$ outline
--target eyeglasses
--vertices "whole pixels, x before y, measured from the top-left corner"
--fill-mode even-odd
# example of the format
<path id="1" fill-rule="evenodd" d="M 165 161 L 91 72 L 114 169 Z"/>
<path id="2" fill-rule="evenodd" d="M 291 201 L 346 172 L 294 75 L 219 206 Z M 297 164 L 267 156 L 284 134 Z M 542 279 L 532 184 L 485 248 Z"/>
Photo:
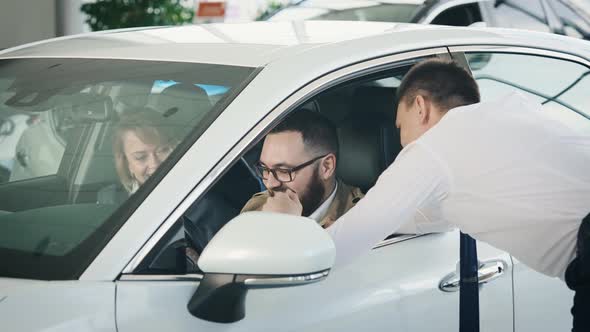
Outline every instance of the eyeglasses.
<path id="1" fill-rule="evenodd" d="M 255 167 L 256 172 L 259 177 L 264 180 L 268 180 L 271 173 L 278 182 L 285 183 L 290 182 L 294 180 L 294 175 L 293 173 L 306 167 L 310 165 L 316 161 L 328 155 L 329 154 L 325 154 L 312 159 L 297 166 L 290 168 L 276 168 L 272 169 L 267 167 L 259 162 Z"/>

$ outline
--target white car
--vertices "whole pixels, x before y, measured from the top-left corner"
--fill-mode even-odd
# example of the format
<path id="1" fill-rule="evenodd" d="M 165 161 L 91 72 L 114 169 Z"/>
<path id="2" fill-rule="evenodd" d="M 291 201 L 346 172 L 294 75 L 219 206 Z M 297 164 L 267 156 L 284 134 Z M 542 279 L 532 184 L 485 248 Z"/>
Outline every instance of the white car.
<path id="1" fill-rule="evenodd" d="M 367 21 L 432 24 L 456 26 L 480 26 L 512 28 L 554 33 L 586 39 L 590 39 L 590 6 L 586 0 L 454 0 L 356 0 L 352 1 L 330 0 L 299 0 L 293 1 L 285 7 L 267 14 L 262 18 L 274 21 L 297 20 L 334 20 Z"/>
<path id="2" fill-rule="evenodd" d="M 31 122 L 31 118 L 27 115 L 23 114 L 18 114 L 14 115 L 11 115 L 0 117 L 0 140 L 1 144 L 0 155 L 0 183 L 4 182 L 8 180 L 7 175 L 11 175 L 14 165 L 14 160 L 16 156 L 16 147 L 19 140 L 24 131 L 26 130 Z"/>
<path id="3" fill-rule="evenodd" d="M 590 43 L 581 40 L 548 34 L 521 31 L 359 22 L 302 21 L 132 29 L 52 39 L 2 51 L 0 57 L 1 98 L 0 112 L 31 114 L 62 111 L 64 126 L 58 137 L 66 145 L 58 168 L 50 173 L 0 184 L 0 325 L 2 331 L 455 331 L 459 330 L 459 288 L 458 283 L 459 233 L 455 230 L 433 234 L 384 234 L 384 240 L 350 265 L 332 268 L 336 252 L 328 234 L 310 219 L 266 213 L 237 214 L 246 201 L 262 188 L 250 165 L 258 159 L 261 138 L 289 113 L 304 108 L 323 113 L 338 126 L 341 149 L 337 174 L 346 182 L 367 191 L 401 149 L 394 124 L 396 86 L 414 63 L 432 57 L 455 60 L 473 72 L 485 101 L 516 89 L 539 100 L 552 115 L 575 130 L 590 131 Z M 479 242 L 480 278 L 480 319 L 482 331 L 562 331 L 570 328 L 572 294 L 561 280 L 540 275 L 498 249 Z M 180 143 L 152 176 L 134 193 L 103 200 L 104 189 L 119 185 L 111 143 L 119 118 L 148 104 L 162 115 L 157 130 L 173 130 Z M 207 243 L 195 243 L 190 227 L 205 227 L 222 214 L 226 225 Z M 216 87 L 216 97 L 203 99 L 194 86 Z M 26 140 L 41 152 L 53 140 Z M 205 246 L 198 261 L 184 253 L 197 246 Z M 180 88 L 161 90 L 162 82 Z"/>

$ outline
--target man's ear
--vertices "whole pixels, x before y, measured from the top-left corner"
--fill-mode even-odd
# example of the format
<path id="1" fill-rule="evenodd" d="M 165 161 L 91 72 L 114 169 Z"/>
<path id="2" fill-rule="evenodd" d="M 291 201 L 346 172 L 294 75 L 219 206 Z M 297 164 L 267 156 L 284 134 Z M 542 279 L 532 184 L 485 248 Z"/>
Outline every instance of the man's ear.
<path id="1" fill-rule="evenodd" d="M 418 112 L 419 120 L 421 124 L 427 124 L 430 118 L 430 113 L 432 110 L 431 104 L 429 100 L 424 96 L 420 94 L 418 94 L 415 99 L 414 101 L 416 108 Z"/>
<path id="2" fill-rule="evenodd" d="M 327 156 L 323 158 L 319 168 L 320 172 L 320 176 L 323 180 L 327 180 L 332 177 L 335 173 L 336 169 L 336 156 L 331 153 L 327 155 Z"/>

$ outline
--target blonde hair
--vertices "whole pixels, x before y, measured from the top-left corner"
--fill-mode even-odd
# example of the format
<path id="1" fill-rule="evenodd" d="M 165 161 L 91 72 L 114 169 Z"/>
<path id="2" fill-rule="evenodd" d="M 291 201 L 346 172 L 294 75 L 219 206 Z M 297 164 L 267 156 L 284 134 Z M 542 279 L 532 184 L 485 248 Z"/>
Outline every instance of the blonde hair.
<path id="1" fill-rule="evenodd" d="M 171 133 L 173 128 L 164 124 L 166 120 L 164 116 L 152 109 L 147 107 L 128 110 L 127 115 L 121 116 L 120 121 L 115 125 L 113 139 L 113 152 L 116 170 L 122 185 L 129 192 L 133 192 L 134 186 L 137 187 L 137 181 L 131 173 L 129 169 L 129 164 L 124 149 L 125 138 L 127 133 L 132 132 L 143 142 L 147 144 L 176 146 L 180 141 Z"/>

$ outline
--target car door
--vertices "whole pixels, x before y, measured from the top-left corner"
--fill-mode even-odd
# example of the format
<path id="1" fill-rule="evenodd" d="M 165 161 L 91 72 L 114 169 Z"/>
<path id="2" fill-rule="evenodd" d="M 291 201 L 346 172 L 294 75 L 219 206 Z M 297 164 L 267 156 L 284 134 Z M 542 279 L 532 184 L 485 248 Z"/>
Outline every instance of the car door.
<path id="1" fill-rule="evenodd" d="M 174 220 L 167 220 L 136 259 L 127 268 L 117 281 L 117 324 L 119 332 L 168 330 L 181 331 L 351 331 L 366 330 L 383 331 L 387 330 L 414 331 L 457 331 L 459 324 L 458 270 L 459 236 L 457 230 L 420 236 L 397 234 L 381 242 L 369 253 L 350 265 L 332 270 L 327 279 L 317 283 L 292 288 L 250 289 L 245 300 L 245 318 L 233 323 L 214 323 L 193 317 L 186 306 L 200 285 L 202 274 L 149 269 L 182 232 L 182 225 Z M 322 95 L 322 91 L 338 82 L 358 80 L 375 73 L 375 67 L 384 72 L 401 68 L 407 69 L 418 60 L 434 55 L 449 57 L 446 49 L 440 48 L 391 56 L 336 71 L 304 87 L 274 109 L 237 143 L 212 172 L 219 175 L 198 185 L 190 197 L 200 197 L 201 201 L 214 190 L 219 183 L 223 183 L 246 158 L 253 141 L 262 137 L 286 113 L 311 100 L 313 105 Z M 513 327 L 511 263 L 510 255 L 481 243 L 478 251 L 483 272 L 494 277 L 480 287 L 482 331 L 509 331 Z M 238 192 L 242 189 L 233 183 L 232 192 Z M 388 82 L 400 82 L 394 76 Z M 277 233 L 276 238 L 290 235 Z M 396 105 L 384 105 L 392 110 Z M 380 80 L 372 79 L 375 84 Z"/>
<path id="2" fill-rule="evenodd" d="M 587 97 L 590 86 L 590 64 L 585 59 L 555 52 L 523 48 L 482 49 L 477 47 L 455 48 L 451 51 L 464 51 L 480 89 L 482 101 L 501 98 L 504 94 L 517 91 L 542 104 L 542 109 L 553 117 L 556 122 L 570 127 L 573 132 L 579 131 L 586 133 L 590 131 L 590 102 Z M 571 317 L 569 311 L 571 307 L 573 294 L 560 279 L 547 277 L 533 271 L 515 259 L 514 271 L 515 321 L 516 331 L 547 331 L 568 330 L 571 325 Z M 545 319 L 539 320 L 539 315 Z"/>

